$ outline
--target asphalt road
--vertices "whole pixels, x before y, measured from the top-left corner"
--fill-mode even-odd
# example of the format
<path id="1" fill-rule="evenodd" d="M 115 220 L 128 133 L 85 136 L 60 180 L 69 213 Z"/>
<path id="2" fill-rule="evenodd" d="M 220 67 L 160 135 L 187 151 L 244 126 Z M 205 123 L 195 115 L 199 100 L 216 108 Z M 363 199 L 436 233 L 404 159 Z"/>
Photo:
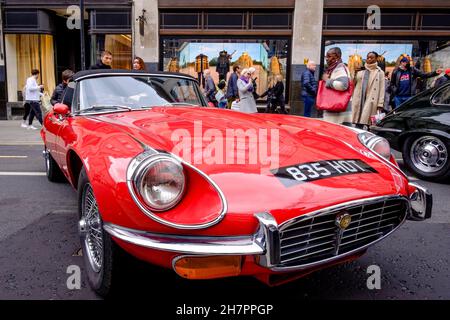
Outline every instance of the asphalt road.
<path id="1" fill-rule="evenodd" d="M 154 307 L 158 300 L 166 297 L 181 304 L 188 302 L 220 303 L 232 295 L 234 301 L 245 303 L 252 297 L 261 303 L 284 299 L 295 301 L 314 299 L 450 299 L 450 185 L 420 182 L 432 191 L 434 198 L 434 210 L 432 219 L 426 222 L 407 222 L 387 239 L 369 249 L 365 255 L 356 261 L 325 269 L 286 285 L 270 288 L 251 278 L 239 278 L 209 281 L 188 281 L 180 278 L 170 270 L 163 270 L 135 261 L 131 263 L 117 298 L 145 297 Z M 77 232 L 76 194 L 68 184 L 49 183 L 44 175 L 44 162 L 42 156 L 42 146 L 35 143 L 28 145 L 24 141 L 19 145 L 8 145 L 0 141 L 0 299 L 99 299 L 89 288 L 84 277 L 82 259 L 78 251 L 80 247 Z M 81 266 L 83 280 L 81 290 L 69 290 L 66 285 L 68 275 L 66 271 L 71 264 Z M 368 276 L 367 269 L 370 265 L 378 265 L 381 270 L 381 289 L 369 290 L 366 285 Z"/>

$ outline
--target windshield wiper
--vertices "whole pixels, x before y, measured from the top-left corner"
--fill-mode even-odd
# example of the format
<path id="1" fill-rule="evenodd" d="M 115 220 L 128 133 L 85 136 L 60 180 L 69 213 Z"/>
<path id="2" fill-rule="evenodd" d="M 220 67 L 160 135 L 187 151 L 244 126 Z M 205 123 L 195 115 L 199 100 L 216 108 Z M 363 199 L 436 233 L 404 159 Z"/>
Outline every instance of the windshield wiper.
<path id="1" fill-rule="evenodd" d="M 126 110 L 131 111 L 132 109 L 131 107 L 119 105 L 94 105 L 88 108 L 84 109 L 83 109 L 79 111 L 80 113 L 89 112 L 101 111 L 111 109 L 115 109 Z"/>

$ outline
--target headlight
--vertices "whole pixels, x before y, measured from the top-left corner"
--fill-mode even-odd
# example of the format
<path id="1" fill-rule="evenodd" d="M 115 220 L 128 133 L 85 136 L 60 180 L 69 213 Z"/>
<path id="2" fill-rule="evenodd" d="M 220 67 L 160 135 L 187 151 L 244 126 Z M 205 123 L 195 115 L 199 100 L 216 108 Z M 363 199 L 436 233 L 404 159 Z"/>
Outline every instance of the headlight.
<path id="1" fill-rule="evenodd" d="M 182 165 L 176 160 L 168 156 L 162 155 L 157 155 L 149 158 L 140 163 L 135 170 L 131 179 L 135 190 L 141 200 L 148 206 L 150 210 L 157 211 L 165 211 L 175 206 L 181 199 L 183 195 L 185 187 L 185 177 Z"/>
<path id="2" fill-rule="evenodd" d="M 390 160 L 391 152 L 390 146 L 388 141 L 385 139 L 369 132 L 363 132 L 358 134 L 358 138 L 361 143 L 374 152 L 389 161 Z"/>

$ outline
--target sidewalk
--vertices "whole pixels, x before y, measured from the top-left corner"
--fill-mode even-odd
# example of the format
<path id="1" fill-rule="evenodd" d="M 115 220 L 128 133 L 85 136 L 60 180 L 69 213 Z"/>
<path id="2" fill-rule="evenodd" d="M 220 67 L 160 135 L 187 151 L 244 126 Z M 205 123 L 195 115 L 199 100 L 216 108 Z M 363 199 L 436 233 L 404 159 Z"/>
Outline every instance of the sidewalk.
<path id="1" fill-rule="evenodd" d="M 37 130 L 29 130 L 20 126 L 22 120 L 0 120 L 0 146 L 3 145 L 44 145 L 40 135 L 40 127 L 37 121 L 34 121 L 33 125 L 39 129 Z"/>

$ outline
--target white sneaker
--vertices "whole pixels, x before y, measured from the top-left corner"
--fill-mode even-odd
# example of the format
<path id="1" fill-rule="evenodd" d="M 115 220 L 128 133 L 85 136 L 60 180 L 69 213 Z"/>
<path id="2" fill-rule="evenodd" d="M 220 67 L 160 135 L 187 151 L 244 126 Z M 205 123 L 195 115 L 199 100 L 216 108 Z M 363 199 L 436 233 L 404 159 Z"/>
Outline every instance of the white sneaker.
<path id="1" fill-rule="evenodd" d="M 31 125 L 26 128 L 28 129 L 36 130 L 39 128 L 37 128 L 32 125 Z"/>
<path id="2" fill-rule="evenodd" d="M 28 126 L 26 123 L 26 121 L 24 121 L 21 123 L 21 127 L 23 128 L 27 128 Z"/>

